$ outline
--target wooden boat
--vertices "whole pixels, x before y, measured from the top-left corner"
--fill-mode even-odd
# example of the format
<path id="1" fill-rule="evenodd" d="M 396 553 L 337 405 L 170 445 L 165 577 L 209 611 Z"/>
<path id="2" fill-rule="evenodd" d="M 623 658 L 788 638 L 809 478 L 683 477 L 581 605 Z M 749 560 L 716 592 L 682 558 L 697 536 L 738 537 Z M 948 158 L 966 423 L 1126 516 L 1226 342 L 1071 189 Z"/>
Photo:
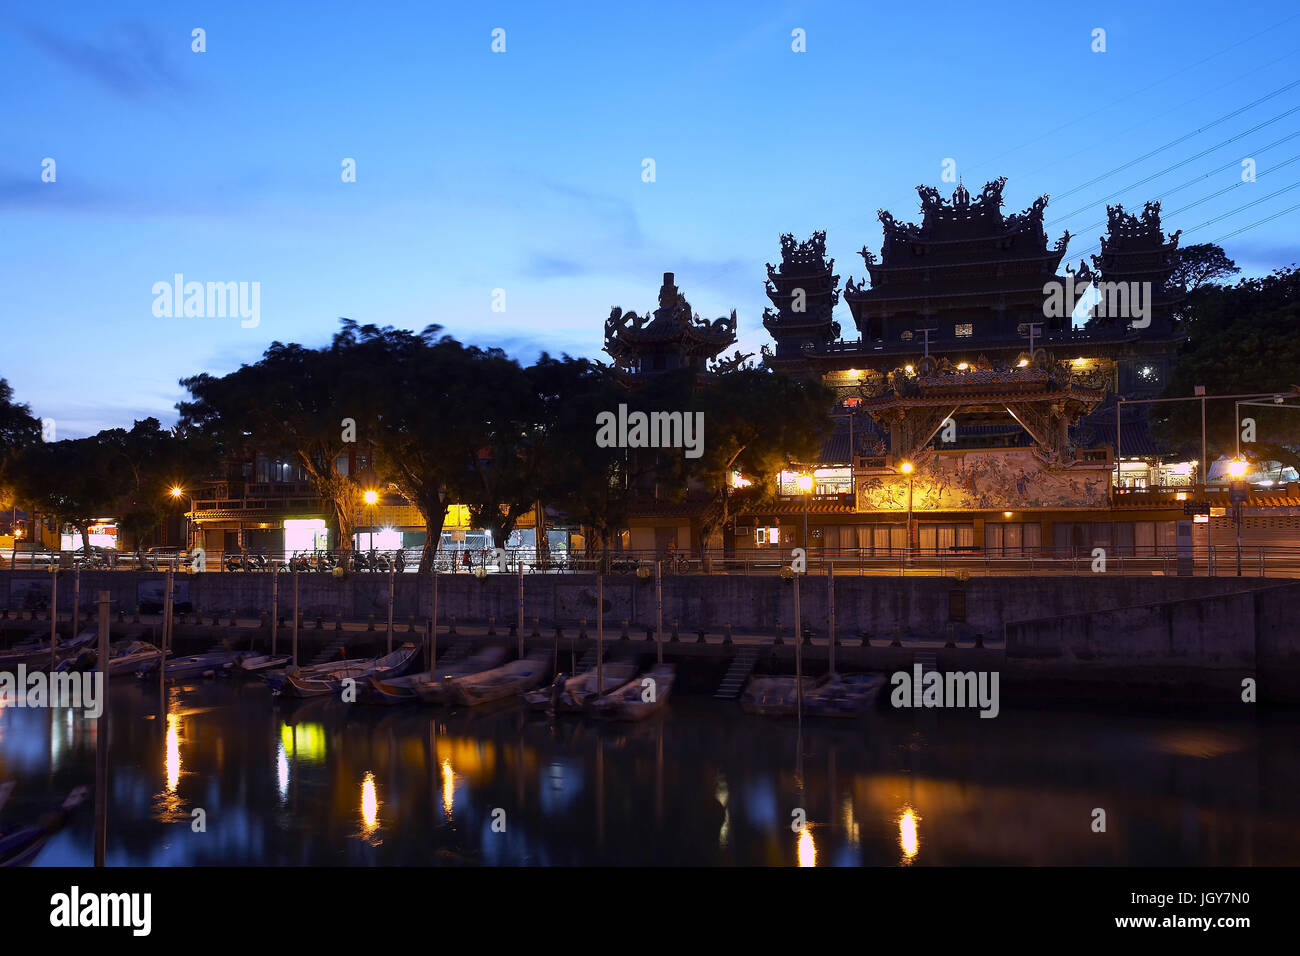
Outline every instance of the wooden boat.
<path id="1" fill-rule="evenodd" d="M 505 648 L 494 647 L 485 649 L 453 662 L 438 667 L 437 677 L 431 679 L 419 680 L 410 682 L 409 686 L 421 703 L 432 705 L 447 705 L 453 702 L 450 692 L 454 680 L 476 674 L 484 673 L 499 666 L 506 656 Z"/>
<path id="2" fill-rule="evenodd" d="M 219 651 L 168 660 L 165 676 L 177 679 L 198 676 L 217 676 L 229 671 L 234 665 L 234 655 L 226 651 Z M 160 658 L 157 654 L 153 659 L 145 662 L 136 672 L 137 677 L 143 678 L 157 671 Z"/>
<path id="3" fill-rule="evenodd" d="M 29 671 L 44 669 L 49 666 L 51 654 L 50 642 L 48 638 L 33 638 L 0 652 L 0 670 L 15 670 L 20 663 Z M 56 639 L 55 645 L 56 667 L 58 658 L 62 656 L 74 656 L 80 650 L 95 641 L 98 635 L 97 624 L 86 628 L 79 634 L 65 641 Z"/>
<path id="4" fill-rule="evenodd" d="M 361 666 L 368 662 L 366 658 L 342 660 L 298 667 L 297 669 L 289 668 L 280 669 L 274 668 L 261 672 L 260 676 L 274 694 L 281 692 L 287 683 L 287 675 L 291 669 L 298 676 L 307 678 L 328 675 L 335 670 L 352 668 Z"/>
<path id="5" fill-rule="evenodd" d="M 467 706 L 475 706 L 510 697 L 541 684 L 549 671 L 550 653 L 538 651 L 531 654 L 527 657 L 484 672 L 453 679 L 448 689 L 452 702 Z"/>
<path id="6" fill-rule="evenodd" d="M 43 816 L 36 824 L 8 832 L 0 832 L 0 867 L 28 865 L 34 860 L 49 839 L 61 829 L 77 806 L 84 802 L 88 791 L 86 787 L 80 786 L 75 788 L 63 802 L 59 809 Z"/>
<path id="7" fill-rule="evenodd" d="M 877 675 L 829 675 L 819 680 L 803 677 L 803 716 L 826 717 L 854 717 L 866 712 L 874 703 L 885 680 Z M 741 707 L 747 712 L 767 716 L 794 716 L 798 709 L 798 697 L 795 677 L 786 676 L 753 677 L 740 697 Z"/>
<path id="8" fill-rule="evenodd" d="M 321 696 L 341 690 L 343 680 L 350 679 L 356 681 L 359 687 L 367 684 L 372 675 L 382 680 L 400 677 L 418 663 L 420 646 L 412 643 L 405 643 L 398 649 L 384 656 L 356 663 L 348 662 L 318 673 L 304 674 L 302 669 L 286 671 L 286 683 L 272 693 L 298 697 Z"/>
<path id="9" fill-rule="evenodd" d="M 589 711 L 595 718 L 604 720 L 637 721 L 646 719 L 664 708 L 675 680 L 675 665 L 665 664 L 657 666 L 606 695 L 597 699 L 590 704 Z M 654 680 L 654 701 L 648 701 L 643 698 L 649 686 L 644 683 L 647 679 Z"/>
<path id="10" fill-rule="evenodd" d="M 561 675 L 552 685 L 522 694 L 529 710 L 571 713 L 583 711 L 598 692 L 599 676 L 595 668 L 576 676 L 565 678 Z M 635 665 L 627 662 L 606 662 L 603 667 L 603 683 L 606 690 L 616 689 L 626 684 L 636 673 Z"/>
<path id="11" fill-rule="evenodd" d="M 428 671 L 395 678 L 386 679 L 373 675 L 369 677 L 368 684 L 360 698 L 372 703 L 395 704 L 419 702 L 421 698 L 416 687 L 423 685 L 440 685 L 453 679 L 493 668 L 500 664 L 506 653 L 504 648 L 494 647 L 482 650 L 440 669 L 433 679 Z"/>
<path id="12" fill-rule="evenodd" d="M 232 673 L 242 676 L 260 676 L 262 672 L 284 667 L 291 659 L 288 655 L 279 655 L 275 656 L 250 653 L 236 655 L 235 663 Z"/>
<path id="13" fill-rule="evenodd" d="M 284 687 L 276 693 L 286 696 L 301 698 L 318 697 L 334 694 L 340 689 L 340 682 L 328 677 L 301 677 L 296 673 L 288 673 Z"/>
<path id="14" fill-rule="evenodd" d="M 130 641 L 119 645 L 114 648 L 109 660 L 108 671 L 110 675 L 122 673 L 134 673 L 149 665 L 155 670 L 161 655 L 160 649 L 152 644 L 144 641 Z"/>

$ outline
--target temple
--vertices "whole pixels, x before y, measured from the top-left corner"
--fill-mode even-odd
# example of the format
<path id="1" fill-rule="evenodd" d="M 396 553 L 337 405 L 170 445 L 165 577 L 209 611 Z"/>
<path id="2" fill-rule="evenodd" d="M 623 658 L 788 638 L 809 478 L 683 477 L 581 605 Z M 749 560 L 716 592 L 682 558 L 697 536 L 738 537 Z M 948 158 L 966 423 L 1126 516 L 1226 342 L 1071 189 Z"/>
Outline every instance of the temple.
<path id="1" fill-rule="evenodd" d="M 708 363 L 736 340 L 736 313 L 710 321 L 695 315 L 685 297 L 676 287 L 674 274 L 666 271 L 659 294 L 659 308 L 643 317 L 614 306 L 605 324 L 605 350 L 627 381 L 634 382 L 657 374 L 691 368 L 701 375 L 708 371 Z"/>
<path id="2" fill-rule="evenodd" d="M 1005 213 L 1001 177 L 973 195 L 960 183 L 948 199 L 931 187 L 919 187 L 920 222 L 903 222 L 881 209 L 883 237 L 878 254 L 863 246 L 864 277 L 849 276 L 842 293 L 858 336 L 845 339 L 834 314 L 842 289 L 822 231 L 801 242 L 788 233 L 780 238 L 781 262 L 767 265 L 764 364 L 794 375 L 819 378 L 836 392 L 835 430 L 815 461 L 798 462 L 779 477 L 776 502 L 737 517 L 725 544 L 741 550 L 806 545 L 870 556 L 907 551 L 1016 553 L 1023 549 L 1112 547 L 1134 553 L 1172 544 L 1181 510 L 1174 498 L 1119 494 L 1194 485 L 1199 464 L 1175 460 L 1150 437 L 1143 406 L 1126 406 L 1122 426 L 1123 462 L 1116 462 L 1115 400 L 1152 397 L 1162 391 L 1181 337 L 1171 315 L 1183 292 L 1171 283 L 1179 236 L 1162 233 L 1159 203 L 1147 203 L 1139 216 L 1111 206 L 1099 254 L 1075 270 L 1063 263 L 1070 234 L 1050 240 L 1043 225 L 1049 197 L 1039 196 L 1020 212 Z M 735 322 L 694 320 L 668 274 L 652 320 L 614 311 L 606 325 L 606 349 L 631 377 L 683 366 L 701 368 L 734 338 Z M 640 510 L 631 523 L 634 546 L 646 546 L 651 525 L 656 544 L 719 546 L 721 540 L 702 541 L 689 501 Z M 799 473 L 812 474 L 812 494 L 800 493 Z"/>

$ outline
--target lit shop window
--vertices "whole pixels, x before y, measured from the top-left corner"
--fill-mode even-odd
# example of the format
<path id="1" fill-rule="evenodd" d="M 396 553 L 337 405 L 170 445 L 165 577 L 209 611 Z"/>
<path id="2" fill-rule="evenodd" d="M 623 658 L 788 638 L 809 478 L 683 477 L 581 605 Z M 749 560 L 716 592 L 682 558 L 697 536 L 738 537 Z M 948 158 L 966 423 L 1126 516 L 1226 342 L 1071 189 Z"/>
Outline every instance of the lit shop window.
<path id="1" fill-rule="evenodd" d="M 969 337 L 973 336 L 973 323 L 968 323 L 964 324 L 955 324 L 955 333 L 956 337 Z"/>

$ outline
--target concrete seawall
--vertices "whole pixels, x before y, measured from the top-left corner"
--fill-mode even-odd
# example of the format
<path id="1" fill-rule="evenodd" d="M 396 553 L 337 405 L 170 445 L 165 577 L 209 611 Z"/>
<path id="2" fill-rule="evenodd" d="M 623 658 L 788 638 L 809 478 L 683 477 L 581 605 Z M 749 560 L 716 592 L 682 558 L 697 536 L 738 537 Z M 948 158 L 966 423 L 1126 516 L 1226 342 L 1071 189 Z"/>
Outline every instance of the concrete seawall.
<path id="1" fill-rule="evenodd" d="M 1300 629 L 1295 626 L 1295 610 L 1300 604 L 1300 584 L 1277 584 L 1268 587 L 1070 614 L 1007 622 L 1004 628 L 1007 672 L 1013 680 L 1131 683 L 1176 686 L 1191 694 L 1226 703 L 1241 700 L 1245 678 L 1256 680 L 1258 700 L 1300 702 Z"/>
<path id="2" fill-rule="evenodd" d="M 952 621 L 960 632 L 999 635 L 1008 623 L 1228 594 L 1274 584 L 1267 579 L 1090 576 L 1075 577 L 975 578 L 965 581 L 935 577 L 836 576 L 836 628 L 842 637 L 892 635 L 896 626 L 906 635 L 941 636 Z M 702 626 L 714 631 L 730 624 L 739 632 L 793 634 L 793 584 L 776 576 L 692 576 L 664 578 L 663 613 L 666 628 L 676 618 L 684 631 Z M 387 615 L 389 576 L 356 574 L 339 579 L 323 573 L 299 574 L 299 607 L 304 616 L 354 620 Z M 518 577 L 457 574 L 438 576 L 439 619 L 483 623 L 492 616 L 503 629 L 517 618 Z M 255 614 L 271 609 L 271 573 L 205 573 L 178 576 L 178 600 L 205 612 Z M 596 578 L 591 575 L 524 575 L 524 616 L 529 627 L 536 616 L 543 626 L 596 621 Z M 615 627 L 622 619 L 641 629 L 655 623 L 656 609 L 654 580 L 614 574 L 604 578 L 605 623 Z M 115 608 L 128 612 L 162 594 L 162 574 L 127 572 L 80 572 L 80 602 L 88 607 L 102 588 L 111 591 Z M 428 619 L 432 602 L 432 579 L 411 574 L 397 576 L 394 614 L 399 622 Z M 0 603 L 14 611 L 24 606 L 33 594 L 49 594 L 49 574 L 19 571 L 0 571 Z M 803 623 L 822 635 L 827 630 L 827 578 L 809 575 L 800 582 Z M 291 615 L 293 575 L 279 574 L 280 615 Z M 59 609 L 71 610 L 73 573 L 64 571 L 59 582 Z"/>

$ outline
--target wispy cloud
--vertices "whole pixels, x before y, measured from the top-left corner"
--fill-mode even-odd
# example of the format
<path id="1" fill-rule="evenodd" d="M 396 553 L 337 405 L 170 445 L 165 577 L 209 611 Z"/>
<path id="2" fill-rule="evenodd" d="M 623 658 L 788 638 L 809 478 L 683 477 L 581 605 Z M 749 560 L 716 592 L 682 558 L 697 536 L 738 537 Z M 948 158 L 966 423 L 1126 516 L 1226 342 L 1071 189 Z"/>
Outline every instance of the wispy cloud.
<path id="1" fill-rule="evenodd" d="M 30 24 L 13 24 L 13 29 L 50 57 L 116 95 L 135 102 L 143 102 L 158 98 L 158 94 L 171 95 L 185 92 L 189 88 L 172 61 L 174 54 L 185 49 L 180 38 L 166 38 L 147 25 L 136 21 L 115 24 L 107 35 L 95 41 L 81 41 L 54 34 Z"/>

